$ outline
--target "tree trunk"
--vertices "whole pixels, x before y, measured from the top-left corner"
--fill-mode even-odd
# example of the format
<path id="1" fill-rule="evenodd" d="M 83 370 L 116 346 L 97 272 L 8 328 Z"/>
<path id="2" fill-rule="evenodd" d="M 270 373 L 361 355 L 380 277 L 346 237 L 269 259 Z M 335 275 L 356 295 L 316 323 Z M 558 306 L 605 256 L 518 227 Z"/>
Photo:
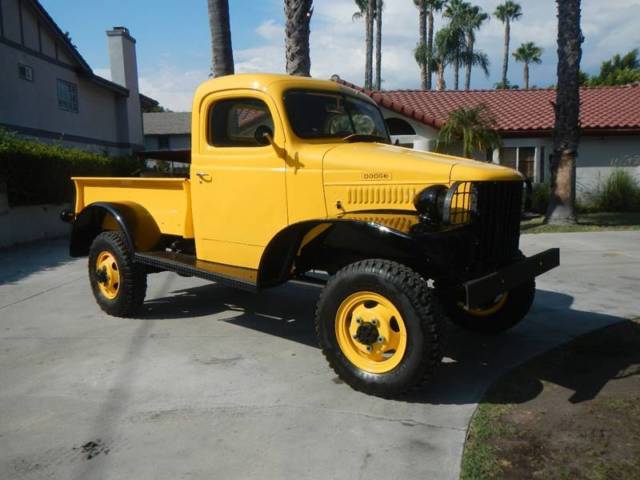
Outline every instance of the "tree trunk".
<path id="1" fill-rule="evenodd" d="M 454 90 L 459 90 L 459 80 L 460 58 L 460 51 L 459 46 L 458 48 L 455 55 L 454 64 Z"/>
<path id="2" fill-rule="evenodd" d="M 229 14 L 228 0 L 208 0 L 208 5 L 209 21 L 212 45 L 212 72 L 214 77 L 234 74 L 234 66 Z"/>
<path id="3" fill-rule="evenodd" d="M 365 82 L 364 89 L 371 89 L 372 87 L 373 40 L 373 27 L 374 15 L 373 8 L 375 0 L 368 0 L 365 16 L 366 30 L 366 47 L 365 70 Z"/>
<path id="4" fill-rule="evenodd" d="M 504 43 L 503 65 L 502 68 L 502 83 L 503 87 L 507 87 L 507 76 L 509 56 L 510 32 L 510 20 L 507 18 L 505 22 Z"/>
<path id="5" fill-rule="evenodd" d="M 555 124 L 553 136 L 554 146 L 554 154 L 551 167 L 552 175 L 552 192 L 546 217 L 546 221 L 551 224 L 559 224 L 576 223 L 575 210 L 576 162 L 580 134 L 579 117 L 580 101 L 579 78 L 579 69 L 582 52 L 581 45 L 583 39 L 580 26 L 581 4 L 580 0 L 557 0 L 558 8 L 558 56 L 557 75 L 558 79 L 555 109 Z"/>
<path id="6" fill-rule="evenodd" d="M 427 14 L 424 0 L 421 0 L 418 6 L 419 10 L 419 43 L 421 50 L 425 55 L 425 57 L 421 58 L 420 66 L 421 74 L 421 88 L 424 90 L 428 89 L 428 62 L 426 57 L 427 51 L 427 38 L 426 40 L 427 32 Z"/>
<path id="7" fill-rule="evenodd" d="M 312 12 L 312 6 L 313 0 L 285 0 L 285 11 L 286 27 L 285 25 L 286 70 L 289 75 L 310 76 L 310 60 L 309 47 L 310 23 Z"/>
<path id="8" fill-rule="evenodd" d="M 376 7 L 376 63 L 375 86 L 375 90 L 381 90 L 381 64 L 382 54 L 381 50 L 382 42 L 382 0 L 377 0 Z"/>
<path id="9" fill-rule="evenodd" d="M 528 63 L 525 62 L 524 67 L 524 88 L 527 89 L 529 88 L 529 67 Z"/>
<path id="10" fill-rule="evenodd" d="M 472 65 L 472 60 L 474 48 L 474 42 L 472 34 L 467 34 L 467 46 L 469 57 L 467 60 L 465 67 L 466 68 L 465 73 L 465 90 L 469 90 L 470 88 L 471 75 Z"/>
<path id="11" fill-rule="evenodd" d="M 434 27 L 434 19 L 433 10 L 434 9 L 430 8 L 428 14 L 428 30 L 426 35 L 428 39 L 427 50 L 427 60 L 426 71 L 427 79 L 426 88 L 430 90 L 432 87 L 432 64 L 431 60 L 433 56 L 433 49 Z"/>
<path id="12" fill-rule="evenodd" d="M 436 75 L 436 90 L 441 91 L 445 89 L 446 87 L 444 77 L 444 72 L 445 68 L 444 63 L 438 63 Z"/>

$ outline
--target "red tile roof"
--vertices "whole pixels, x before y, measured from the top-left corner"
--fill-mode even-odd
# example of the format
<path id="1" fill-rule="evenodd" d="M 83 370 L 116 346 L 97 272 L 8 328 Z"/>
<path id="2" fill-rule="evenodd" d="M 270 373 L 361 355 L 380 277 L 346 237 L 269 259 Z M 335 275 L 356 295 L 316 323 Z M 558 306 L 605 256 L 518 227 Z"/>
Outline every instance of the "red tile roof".
<path id="1" fill-rule="evenodd" d="M 409 90 L 369 91 L 338 78 L 339 83 L 357 90 L 371 97 L 376 103 L 388 109 L 438 129 L 442 127 L 451 111 L 464 107 L 472 107 L 484 103 L 496 118 L 498 131 L 504 135 L 519 135 L 549 133 L 554 127 L 554 115 L 555 89 L 505 90 L 435 91 Z M 584 133 L 625 132 L 640 132 L 640 84 L 626 86 L 606 87 L 581 87 L 581 125 Z"/>

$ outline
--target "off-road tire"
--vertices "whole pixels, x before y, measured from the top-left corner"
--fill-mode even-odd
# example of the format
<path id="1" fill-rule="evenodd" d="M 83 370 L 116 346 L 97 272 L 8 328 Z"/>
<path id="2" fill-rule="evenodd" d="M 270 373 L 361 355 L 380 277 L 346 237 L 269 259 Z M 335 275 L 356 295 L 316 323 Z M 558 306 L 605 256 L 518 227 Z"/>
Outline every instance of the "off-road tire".
<path id="1" fill-rule="evenodd" d="M 355 389 L 365 393 L 383 397 L 396 396 L 416 387 L 429 383 L 442 359 L 441 340 L 442 309 L 428 287 L 426 280 L 407 266 L 389 260 L 371 259 L 351 264 L 341 269 L 329 280 L 318 301 L 316 312 L 316 329 L 319 343 L 324 355 L 339 378 Z M 336 316 L 341 304 L 348 296 L 361 291 L 375 292 L 389 299 L 400 313 L 407 331 L 407 346 L 401 361 L 395 368 L 385 373 L 373 373 L 360 369 L 350 361 L 341 350 L 336 335 Z"/>
<path id="2" fill-rule="evenodd" d="M 96 236 L 90 248 L 88 263 L 89 278 L 94 296 L 101 309 L 110 315 L 118 317 L 132 317 L 138 313 L 144 301 L 147 285 L 147 276 L 143 266 L 133 262 L 133 254 L 127 246 L 123 233 L 118 231 L 106 231 Z M 116 260 L 120 276 L 120 282 L 116 298 L 110 299 L 103 295 L 99 286 L 96 269 L 96 260 L 98 255 L 105 251 L 111 252 Z"/>
<path id="3" fill-rule="evenodd" d="M 504 305 L 496 312 L 487 316 L 477 316 L 470 313 L 460 304 L 458 299 L 445 294 L 439 295 L 448 318 L 455 324 L 467 330 L 485 334 L 494 334 L 503 332 L 512 328 L 522 321 L 529 311 L 534 300 L 536 287 L 534 278 L 508 291 L 508 296 Z"/>

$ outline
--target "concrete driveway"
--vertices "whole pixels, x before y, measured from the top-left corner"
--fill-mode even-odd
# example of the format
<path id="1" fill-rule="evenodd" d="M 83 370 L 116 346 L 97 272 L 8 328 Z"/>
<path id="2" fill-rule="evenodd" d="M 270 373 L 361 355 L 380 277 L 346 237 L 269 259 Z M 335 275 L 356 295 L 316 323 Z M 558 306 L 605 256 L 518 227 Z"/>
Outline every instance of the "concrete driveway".
<path id="1" fill-rule="evenodd" d="M 500 372 L 542 351 L 592 329 L 640 315 L 640 232 L 524 235 L 521 244 L 528 255 L 552 246 L 561 246 L 562 267 L 539 278 L 535 306 L 526 321 L 508 334 L 487 338 L 450 328 L 445 361 L 431 389 L 397 401 L 384 400 L 357 393 L 334 377 L 316 346 L 312 319 L 318 289 L 294 284 L 254 295 L 166 273 L 151 276 L 145 314 L 137 320 L 110 318 L 98 309 L 89 290 L 85 259 L 69 261 L 63 241 L 0 252 L 0 478 L 15 479 L 279 479 L 458 479 L 467 424 L 483 391 Z"/>

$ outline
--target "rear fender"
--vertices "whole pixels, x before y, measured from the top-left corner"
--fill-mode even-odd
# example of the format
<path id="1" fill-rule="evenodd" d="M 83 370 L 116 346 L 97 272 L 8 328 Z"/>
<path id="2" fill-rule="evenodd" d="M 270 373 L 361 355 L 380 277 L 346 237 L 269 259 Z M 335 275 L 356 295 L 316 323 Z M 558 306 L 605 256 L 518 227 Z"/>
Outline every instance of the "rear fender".
<path id="1" fill-rule="evenodd" d="M 138 204 L 130 202 L 111 203 L 107 202 L 97 202 L 89 205 L 80 212 L 73 223 L 70 244 L 70 256 L 75 257 L 86 256 L 94 238 L 104 230 L 118 230 L 123 232 L 127 246 L 131 252 L 138 251 L 148 251 L 160 241 L 162 235 L 154 219 L 145 208 Z"/>

